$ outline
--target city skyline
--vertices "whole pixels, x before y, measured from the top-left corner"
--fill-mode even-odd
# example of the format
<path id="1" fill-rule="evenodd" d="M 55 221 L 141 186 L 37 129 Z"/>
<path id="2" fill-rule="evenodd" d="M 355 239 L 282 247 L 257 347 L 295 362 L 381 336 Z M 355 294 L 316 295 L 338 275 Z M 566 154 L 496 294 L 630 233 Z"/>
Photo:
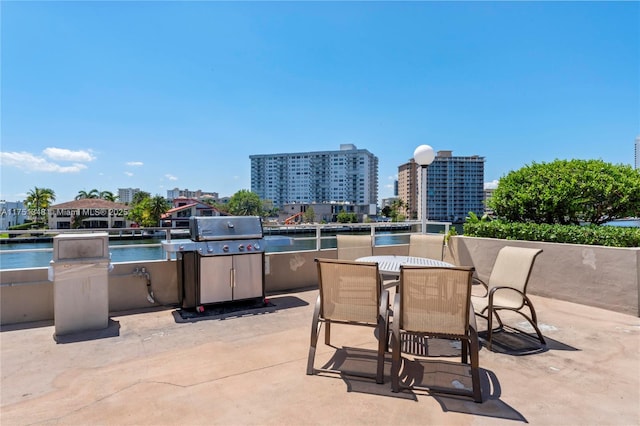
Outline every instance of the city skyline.
<path id="1" fill-rule="evenodd" d="M 640 41 L 636 32 L 640 5 L 635 2 L 43 2 L 3 2 L 1 16 L 2 37 L 0 199 L 19 201 L 35 186 L 54 189 L 57 203 L 72 200 L 80 191 L 134 188 L 161 195 L 176 187 L 218 192 L 221 198 L 251 186 L 251 155 L 334 150 L 340 144 L 353 144 L 379 157 L 379 200 L 392 197 L 399 166 L 409 161 L 416 146 L 424 144 L 462 156 L 485 156 L 485 182 L 489 183 L 527 164 L 572 158 L 599 159 L 616 164 L 634 164 L 634 140 L 639 134 Z"/>

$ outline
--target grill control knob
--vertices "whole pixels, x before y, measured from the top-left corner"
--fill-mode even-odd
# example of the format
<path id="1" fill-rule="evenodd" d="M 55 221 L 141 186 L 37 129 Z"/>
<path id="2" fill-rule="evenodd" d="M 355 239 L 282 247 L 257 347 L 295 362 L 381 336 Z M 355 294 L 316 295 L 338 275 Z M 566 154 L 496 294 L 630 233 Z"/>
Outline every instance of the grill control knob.
<path id="1" fill-rule="evenodd" d="M 244 247 L 245 249 L 244 245 L 240 244 L 238 247 L 239 252 L 240 251 L 244 251 Z"/>
<path id="2" fill-rule="evenodd" d="M 254 244 L 254 249 L 256 250 L 260 250 L 260 245 L 257 243 Z"/>
<path id="3" fill-rule="evenodd" d="M 207 251 L 208 253 L 212 253 L 213 252 L 213 248 L 209 247 L 208 246 Z"/>
<path id="4" fill-rule="evenodd" d="M 229 246 L 225 244 L 226 245 L 223 245 L 222 249 L 224 252 L 228 252 L 229 250 Z"/>
<path id="5" fill-rule="evenodd" d="M 246 248 L 247 248 L 247 251 L 251 251 L 253 247 L 251 244 L 248 244 Z"/>

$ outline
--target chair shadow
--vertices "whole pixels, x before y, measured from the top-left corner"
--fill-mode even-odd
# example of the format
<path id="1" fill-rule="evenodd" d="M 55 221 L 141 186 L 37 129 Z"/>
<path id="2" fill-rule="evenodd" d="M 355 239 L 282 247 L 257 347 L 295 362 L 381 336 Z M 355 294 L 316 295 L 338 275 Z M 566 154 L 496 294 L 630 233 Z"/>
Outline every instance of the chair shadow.
<path id="1" fill-rule="evenodd" d="M 414 389 L 404 389 L 397 393 L 391 391 L 391 353 L 385 354 L 384 384 L 375 384 L 375 377 L 377 354 L 376 350 L 348 347 L 336 348 L 333 355 L 322 368 L 339 370 L 341 378 L 346 385 L 347 391 L 400 399 L 418 401 L 420 396 L 430 396 L 436 399 L 444 412 L 456 412 L 501 419 L 527 422 L 526 418 L 517 410 L 500 400 L 501 390 L 499 381 L 492 371 L 480 368 L 480 378 L 483 397 L 483 403 L 475 403 L 470 397 L 440 394 L 437 390 L 458 389 L 462 386 L 470 388 L 471 384 L 468 365 L 446 360 L 411 360 L 403 357 L 403 365 L 401 371 L 401 383 L 430 387 L 424 390 Z M 453 356 L 454 348 L 441 342 L 434 342 L 428 349 L 429 356 L 435 356 L 439 352 L 444 352 L 446 356 Z M 371 379 L 362 377 L 371 375 Z M 459 351 L 456 356 L 460 356 Z"/>
<path id="2" fill-rule="evenodd" d="M 545 336 L 546 345 L 542 345 L 538 339 L 536 333 L 529 333 L 504 325 L 502 330 L 492 332 L 492 341 L 491 349 L 488 348 L 488 343 L 486 339 L 487 331 L 482 331 L 478 333 L 479 338 L 482 347 L 492 352 L 515 356 L 533 355 L 546 352 L 550 350 L 569 351 L 580 351 L 580 349 L 571 346 Z"/>

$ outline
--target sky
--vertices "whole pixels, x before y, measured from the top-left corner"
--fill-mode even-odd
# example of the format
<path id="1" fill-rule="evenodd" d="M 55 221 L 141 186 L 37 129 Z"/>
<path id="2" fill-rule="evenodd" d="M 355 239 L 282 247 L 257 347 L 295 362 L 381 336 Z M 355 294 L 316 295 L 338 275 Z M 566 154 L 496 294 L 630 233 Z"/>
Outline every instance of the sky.
<path id="1" fill-rule="evenodd" d="M 338 150 L 341 144 L 354 144 L 379 158 L 379 200 L 391 197 L 399 166 L 410 160 L 416 147 L 423 144 L 461 156 L 478 155 L 485 158 L 485 181 L 489 186 L 510 172 L 526 165 L 563 159 L 599 159 L 616 164 L 634 164 L 634 140 L 640 133 L 640 2 L 367 2 L 358 2 L 74 1 L 5 1 L 1 2 L 0 200 L 20 201 L 35 187 L 51 188 L 56 194 L 56 204 L 72 200 L 81 191 L 111 191 L 117 195 L 118 188 L 134 188 L 164 196 L 170 188 L 201 190 L 227 196 L 251 186 L 249 155 Z"/>

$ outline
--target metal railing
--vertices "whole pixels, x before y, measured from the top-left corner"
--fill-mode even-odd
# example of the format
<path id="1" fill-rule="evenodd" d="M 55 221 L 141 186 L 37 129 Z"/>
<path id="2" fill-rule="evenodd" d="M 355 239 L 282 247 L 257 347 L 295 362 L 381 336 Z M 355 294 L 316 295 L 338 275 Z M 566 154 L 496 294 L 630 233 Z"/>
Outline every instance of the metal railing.
<path id="1" fill-rule="evenodd" d="M 393 223 L 333 224 L 278 225 L 274 226 L 265 224 L 264 229 L 266 252 L 319 251 L 336 247 L 336 233 L 370 234 L 373 238 L 375 246 L 402 244 L 408 244 L 409 235 L 421 231 L 421 223 L 414 221 Z M 145 228 L 99 228 L 44 230 L 0 231 L 0 234 L 6 234 L 8 238 L 0 238 L 0 265 L 4 255 L 52 252 L 52 247 L 16 248 L 15 245 L 26 243 L 46 243 L 58 234 L 107 232 L 111 240 L 128 241 L 151 239 L 158 240 L 158 243 L 150 242 L 143 244 L 109 244 L 109 250 L 140 249 L 162 247 L 161 240 L 190 238 L 189 230 L 179 228 L 147 227 Z M 427 232 L 448 234 L 452 224 L 448 222 L 427 222 Z M 162 254 L 155 260 L 171 259 L 171 254 L 162 250 Z M 131 258 L 132 262 L 139 259 Z M 6 248 L 10 243 L 12 248 Z M 2 264 L 1 269 L 7 269 Z"/>

